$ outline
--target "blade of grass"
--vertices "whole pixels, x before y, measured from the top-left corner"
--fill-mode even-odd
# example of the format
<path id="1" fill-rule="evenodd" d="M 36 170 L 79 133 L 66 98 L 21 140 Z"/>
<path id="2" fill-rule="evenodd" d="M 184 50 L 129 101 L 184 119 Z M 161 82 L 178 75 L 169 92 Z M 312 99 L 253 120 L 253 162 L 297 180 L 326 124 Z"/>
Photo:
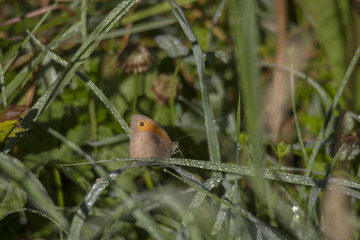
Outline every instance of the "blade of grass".
<path id="1" fill-rule="evenodd" d="M 260 121 L 260 101 L 261 94 L 259 90 L 259 75 L 258 36 L 258 32 L 256 13 L 257 5 L 256 1 L 240 0 L 242 1 L 232 0 L 229 3 L 229 16 L 231 21 L 230 32 L 234 41 L 236 66 L 238 77 L 238 85 L 241 91 L 242 101 L 244 108 L 245 115 L 244 116 L 249 145 L 249 151 L 247 151 L 249 158 L 249 162 L 254 168 L 256 177 L 248 181 L 256 196 L 255 201 L 257 215 L 267 215 L 266 211 L 274 211 L 281 216 L 280 219 L 285 222 L 290 219 L 291 209 L 289 205 L 282 200 L 279 195 L 273 196 L 274 191 L 269 184 L 260 177 L 263 173 L 263 163 L 264 147 L 261 141 L 262 131 Z M 271 205 L 271 199 L 280 199 L 279 205 Z M 280 212 L 280 206 L 283 208 Z"/>
<path id="2" fill-rule="evenodd" d="M 0 216 L 0 219 L 2 219 L 9 215 L 16 213 L 29 212 L 39 215 L 47 219 L 52 222 L 60 228 L 64 233 L 68 234 L 67 229 L 63 228 L 63 226 L 59 225 L 56 221 L 46 214 L 40 211 L 32 209 L 26 208 L 20 208 L 22 209 L 17 209 L 6 213 L 6 214 Z"/>
<path id="3" fill-rule="evenodd" d="M 169 11 L 170 9 L 169 5 L 165 2 L 164 3 L 158 2 L 160 3 L 142 10 L 136 11 L 136 12 L 123 18 L 122 22 L 124 25 L 128 23 L 131 23 L 139 21 L 149 17 L 153 16 Z M 197 0 L 181 0 L 177 2 L 181 5 L 191 4 Z"/>
<path id="4" fill-rule="evenodd" d="M 238 85 L 241 86 L 245 115 L 246 128 L 248 132 L 250 142 L 253 149 L 253 158 L 251 162 L 254 166 L 259 167 L 262 165 L 262 147 L 260 142 L 261 136 L 259 114 L 260 105 L 259 96 L 261 96 L 258 91 L 259 82 L 258 56 L 257 43 L 258 42 L 256 28 L 257 30 L 255 14 L 256 3 L 253 1 L 230 1 L 229 6 L 230 14 L 233 21 L 232 34 L 235 42 L 236 50 L 237 67 L 239 76 L 241 76 L 241 83 L 239 79 Z"/>
<path id="5" fill-rule="evenodd" d="M 204 64 L 202 51 L 200 46 L 183 12 L 178 4 L 173 0 L 168 0 L 173 12 L 177 19 L 185 34 L 189 40 L 192 45 L 194 55 L 198 73 L 202 98 L 205 120 L 206 134 L 207 132 L 208 149 L 211 162 L 217 163 L 221 162 L 220 152 L 218 139 L 216 131 L 216 127 L 210 102 L 206 79 L 205 78 L 205 68 Z"/>
<path id="6" fill-rule="evenodd" d="M 223 226 L 226 222 L 226 218 L 227 218 L 229 214 L 228 209 L 225 205 L 221 205 L 218 211 L 212 230 L 212 234 L 214 235 L 220 233 L 223 228 Z M 227 199 L 232 199 L 234 193 L 234 188 L 232 188 L 232 185 L 226 179 L 222 179 L 222 186 L 224 187 L 225 191 L 225 192 L 222 197 L 222 198 Z M 235 206 L 239 206 L 237 204 L 233 202 Z M 233 208 L 231 212 L 235 212 Z"/>
<path id="7" fill-rule="evenodd" d="M 293 69 L 293 73 L 294 75 L 303 79 L 307 81 L 318 93 L 326 109 L 328 109 L 329 108 L 331 104 L 331 100 L 329 96 L 325 90 L 321 87 L 319 83 L 318 83 L 312 78 L 304 73 L 301 72 Z M 284 71 L 291 72 L 291 69 L 285 66 L 277 65 L 275 64 L 262 61 L 260 63 L 261 66 L 276 68 L 277 68 Z"/>
<path id="8" fill-rule="evenodd" d="M 292 66 L 291 65 L 290 75 L 291 93 L 291 101 L 293 114 L 296 128 L 298 139 L 300 146 L 300 147 L 301 150 L 306 164 L 308 161 L 308 157 L 304 144 L 303 139 L 300 128 L 299 123 L 297 117 L 295 103 L 295 97 L 294 78 L 294 74 Z"/>
<path id="9" fill-rule="evenodd" d="M 104 104 L 109 110 L 115 118 L 120 124 L 123 128 L 129 138 L 130 138 L 131 134 L 130 129 L 128 125 L 119 112 L 102 91 L 88 78 L 81 72 L 77 70 L 76 70 L 75 74 L 82 80 L 87 84 L 87 85 L 94 93 Z M 57 55 L 52 51 L 48 51 L 47 47 L 41 44 L 42 43 L 38 40 L 37 40 L 35 36 L 29 33 L 33 40 L 43 51 L 56 62 L 60 64 L 65 67 L 68 65 L 68 62 Z"/>
<path id="10" fill-rule="evenodd" d="M 204 196 L 208 196 L 213 199 L 229 208 L 235 208 L 235 204 L 234 206 L 232 203 L 221 198 L 220 198 L 214 194 L 209 192 L 206 188 L 205 190 L 202 186 L 199 186 L 185 179 L 181 178 L 175 174 L 165 169 L 165 171 L 177 179 L 182 181 L 188 185 L 196 189 L 202 193 L 203 194 L 198 196 L 200 196 L 199 200 L 204 199 Z M 214 184 L 213 180 L 212 178 L 209 182 L 213 184 Z M 220 180 L 218 179 L 214 180 L 217 182 Z M 197 206 L 197 204 L 193 206 Z M 201 203 L 201 202 L 202 201 L 198 202 Z"/>
<path id="11" fill-rule="evenodd" d="M 240 139 L 241 123 L 241 95 L 239 90 L 238 102 L 237 111 L 236 117 L 237 115 L 236 122 L 237 120 L 236 133 L 236 164 L 239 165 L 240 165 L 240 148 L 241 144 L 240 143 Z"/>
<path id="12" fill-rule="evenodd" d="M 1 92 L 3 103 L 4 108 L 6 107 L 7 103 L 6 98 L 7 100 L 5 93 L 6 89 L 4 75 L 2 64 L 0 62 L 0 80 Z"/>
<path id="13" fill-rule="evenodd" d="M 322 180 L 326 181 L 332 170 L 339 159 L 343 160 L 350 155 L 352 151 L 352 147 L 347 144 L 342 144 L 332 161 L 326 174 Z M 320 193 L 321 188 L 320 190 L 317 186 L 311 190 L 308 201 L 308 209 L 309 215 L 308 217 L 311 222 L 314 220 L 316 207 L 316 202 L 318 201 L 318 197 Z"/>
<path id="14" fill-rule="evenodd" d="M 326 115 L 324 122 L 318 135 L 312 152 L 306 169 L 305 175 L 306 177 L 310 176 L 312 170 L 312 166 L 319 151 L 320 150 L 321 142 L 324 136 L 325 132 L 325 131 L 330 120 L 333 116 L 333 114 L 338 104 L 339 100 L 348 81 L 357 63 L 360 56 L 360 46 L 359 46 L 356 51 L 352 59 L 344 77 L 343 80 L 340 85 L 332 103 L 331 106 Z"/>
<path id="15" fill-rule="evenodd" d="M 170 18 L 166 18 L 157 20 L 152 20 L 151 22 L 147 22 L 141 23 L 135 25 L 135 24 L 129 29 L 125 27 L 126 28 L 113 29 L 115 30 L 110 31 L 105 35 L 101 37 L 101 40 L 110 39 L 121 37 L 127 34 L 131 34 L 130 35 L 156 29 L 160 29 L 167 26 L 177 23 L 177 20 L 172 17 L 168 17 Z M 82 39 L 72 39 L 68 41 L 67 40 L 66 44 L 71 44 L 82 43 Z"/>
<path id="16" fill-rule="evenodd" d="M 148 162 L 157 161 L 166 164 L 171 164 L 176 165 L 196 168 L 205 170 L 216 171 L 238 175 L 250 177 L 257 177 L 256 172 L 253 167 L 241 166 L 219 163 L 221 164 L 213 163 L 206 161 L 198 160 L 194 159 L 176 158 L 146 158 L 142 159 L 130 158 L 120 158 L 122 159 L 102 160 L 98 161 L 95 163 L 87 163 L 65 164 L 60 164 L 60 166 L 76 166 L 93 164 L 97 164 L 118 161 L 133 162 L 131 161 Z M 260 177 L 264 179 L 269 180 L 278 181 L 282 183 L 287 183 L 305 186 L 315 187 L 316 186 L 322 186 L 321 182 L 315 179 L 301 175 L 293 174 L 275 170 L 273 169 L 263 168 Z M 328 182 L 335 183 L 349 188 L 360 189 L 360 183 L 355 181 L 351 181 L 346 179 L 340 178 L 335 178 L 333 177 L 328 179 Z M 360 193 L 358 193 L 357 198 L 360 198 Z M 350 191 L 346 192 L 343 192 L 349 195 Z"/>
<path id="17" fill-rule="evenodd" d="M 88 92 L 89 100 L 88 108 L 91 130 L 91 139 L 93 140 L 97 140 L 98 136 L 97 135 L 97 130 L 96 111 L 95 100 L 93 94 L 90 92 Z M 83 43 L 86 39 L 88 35 L 87 34 L 87 17 L 88 1 L 86 0 L 82 0 L 81 3 L 81 39 Z M 90 65 L 88 60 L 84 64 L 84 68 L 87 73 L 90 71 Z M 97 152 L 97 147 L 94 147 L 92 151 Z M 99 175 L 102 176 L 104 175 Z"/>
<path id="18" fill-rule="evenodd" d="M 235 210 L 231 216 L 229 227 L 232 234 L 231 235 L 232 238 L 239 238 L 242 236 L 246 238 L 249 238 L 250 236 L 246 226 L 245 225 L 244 220 L 241 214 L 238 210 Z M 236 118 L 237 123 L 236 130 L 236 165 L 241 165 L 240 158 L 240 150 L 241 145 L 240 142 L 241 120 L 241 94 L 239 90 Z M 239 181 L 240 180 L 236 179 L 233 186 L 232 185 L 233 191 L 232 200 L 238 207 L 241 203 L 241 199 L 240 197 L 241 193 L 241 189 L 239 185 Z"/>
<path id="19" fill-rule="evenodd" d="M 84 158 L 89 162 L 96 162 L 96 161 L 93 157 L 82 150 L 81 148 L 61 134 L 53 129 L 49 128 L 47 128 L 46 131 L 53 136 L 62 142 L 69 147 L 69 148 L 77 153 Z M 98 165 L 96 168 L 95 166 L 95 172 L 100 176 L 106 176 L 107 172 L 101 166 L 99 169 Z"/>
<path id="20" fill-rule="evenodd" d="M 211 26 L 208 31 L 207 38 L 207 42 L 206 46 L 210 46 L 212 41 L 212 36 L 213 36 L 212 32 L 215 25 L 218 24 L 219 20 L 220 20 L 220 16 L 222 16 L 222 12 L 223 12 L 226 5 L 227 0 L 222 0 L 219 5 L 216 9 L 216 13 L 214 14 L 211 22 Z"/>

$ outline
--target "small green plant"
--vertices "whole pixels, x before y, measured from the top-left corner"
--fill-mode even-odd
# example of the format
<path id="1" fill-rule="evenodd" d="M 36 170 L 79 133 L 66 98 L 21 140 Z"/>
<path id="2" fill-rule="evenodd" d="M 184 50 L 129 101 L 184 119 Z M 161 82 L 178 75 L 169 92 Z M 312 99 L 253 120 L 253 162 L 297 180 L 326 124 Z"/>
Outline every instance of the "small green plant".
<path id="1" fill-rule="evenodd" d="M 278 159 L 278 169 L 280 170 L 282 159 L 288 155 L 291 151 L 291 149 L 290 145 L 286 144 L 285 143 L 281 141 L 281 142 L 277 144 L 276 149 L 275 146 L 272 146 L 274 152 Z"/>

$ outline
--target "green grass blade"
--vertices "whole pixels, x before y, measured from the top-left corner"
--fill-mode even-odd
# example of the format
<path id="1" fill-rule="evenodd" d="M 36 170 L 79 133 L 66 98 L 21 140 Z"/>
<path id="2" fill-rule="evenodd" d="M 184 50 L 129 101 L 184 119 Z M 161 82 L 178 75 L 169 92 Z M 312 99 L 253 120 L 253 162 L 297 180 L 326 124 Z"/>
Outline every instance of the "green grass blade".
<path id="1" fill-rule="evenodd" d="M 292 108 L 295 124 L 299 142 L 301 151 L 302 151 L 303 157 L 306 163 L 308 162 L 308 157 L 304 144 L 302 134 L 300 128 L 299 123 L 296 112 L 295 94 L 294 79 L 294 74 L 291 66 L 290 77 L 291 95 L 291 100 Z"/>
<path id="2" fill-rule="evenodd" d="M 216 131 L 216 127 L 214 118 L 210 102 L 206 79 L 205 78 L 205 69 L 202 51 L 200 46 L 192 30 L 190 25 L 180 7 L 172 0 L 168 0 L 173 12 L 177 19 L 185 34 L 191 43 L 195 59 L 198 74 L 200 82 L 200 86 L 202 95 L 203 109 L 204 107 L 205 124 L 207 136 L 209 154 L 211 162 L 217 163 L 221 162 L 220 152 L 218 139 Z"/>
<path id="3" fill-rule="evenodd" d="M 335 96 L 331 106 L 326 115 L 324 122 L 318 135 L 312 152 L 306 169 L 305 176 L 310 176 L 313 164 L 320 148 L 322 139 L 323 139 L 325 132 L 325 131 L 330 120 L 333 116 L 334 111 L 336 108 L 338 104 L 339 100 L 348 81 L 357 63 L 360 56 L 360 45 L 354 55 L 352 60 L 341 83 Z"/>
<path id="4" fill-rule="evenodd" d="M 331 104 L 331 99 L 327 92 L 321 87 L 321 85 L 312 78 L 304 73 L 301 72 L 293 69 L 293 73 L 294 75 L 307 81 L 318 93 L 326 109 L 330 108 Z M 277 68 L 283 71 L 291 72 L 291 69 L 285 66 L 280 66 L 275 64 L 262 61 L 261 64 L 261 66 L 269 67 L 273 68 Z"/>
<path id="5" fill-rule="evenodd" d="M 259 76 L 257 46 L 258 41 L 257 36 L 258 35 L 257 31 L 255 14 L 256 3 L 253 1 L 230 1 L 229 6 L 230 14 L 233 20 L 232 33 L 235 43 L 236 49 L 237 69 L 242 82 L 239 81 L 238 86 L 241 86 L 245 115 L 245 122 L 248 135 L 251 136 L 250 141 L 253 151 L 253 158 L 251 162 L 254 166 L 259 167 L 262 165 L 262 152 L 263 154 L 260 138 L 261 140 L 261 131 L 259 118 L 260 114 L 260 101 L 259 97 L 262 95 L 258 92 L 259 80 Z"/>
<path id="6" fill-rule="evenodd" d="M 243 176 L 252 177 L 257 177 L 255 168 L 251 167 L 220 163 L 220 164 L 195 159 L 173 158 L 146 158 L 142 159 L 126 158 L 120 158 L 122 159 L 102 160 L 98 161 L 95 163 L 87 163 L 65 164 L 61 164 L 61 166 L 76 166 L 92 164 L 98 164 L 102 163 L 118 161 L 122 161 L 126 162 L 129 161 L 150 162 L 157 161 L 166 164 L 190 167 L 206 170 L 212 171 L 216 171 Z M 310 177 L 279 171 L 267 168 L 262 168 L 260 177 L 267 180 L 278 181 L 282 183 L 288 183 L 297 185 L 314 187 L 318 186 L 318 181 Z M 328 179 L 328 182 L 333 183 L 346 187 L 360 190 L 360 183 L 356 181 L 353 181 L 341 178 L 335 178 L 333 177 Z M 354 193 L 349 190 L 343 192 L 349 195 Z"/>
<path id="7" fill-rule="evenodd" d="M 82 73 L 80 71 L 76 70 L 75 74 L 89 86 L 89 87 L 95 94 L 104 104 L 109 110 L 115 118 L 118 121 L 125 131 L 128 137 L 130 138 L 131 134 L 130 129 L 128 125 L 119 112 L 102 91 L 88 78 Z M 53 59 L 55 61 L 65 67 L 68 65 L 68 62 L 57 55 L 53 52 L 47 50 L 48 48 L 41 44 L 41 42 L 36 39 L 35 36 L 29 33 L 32 38 L 37 45 L 41 47 L 43 51 L 45 51 L 47 55 Z"/>
<path id="8" fill-rule="evenodd" d="M 36 214 L 43 217 L 52 222 L 56 225 L 66 234 L 68 234 L 67 229 L 66 229 L 62 226 L 55 220 L 43 212 L 40 211 L 27 208 L 20 208 L 22 209 L 18 209 L 8 212 L 0 217 L 0 219 L 2 219 L 7 216 L 12 214 L 17 213 L 29 212 L 35 214 Z"/>
<path id="9" fill-rule="evenodd" d="M 2 64 L 0 62 L 0 81 L 1 91 L 2 99 L 3 103 L 2 104 L 4 107 L 5 108 L 7 104 L 7 99 L 5 94 L 6 90 L 4 75 L 3 68 Z"/>

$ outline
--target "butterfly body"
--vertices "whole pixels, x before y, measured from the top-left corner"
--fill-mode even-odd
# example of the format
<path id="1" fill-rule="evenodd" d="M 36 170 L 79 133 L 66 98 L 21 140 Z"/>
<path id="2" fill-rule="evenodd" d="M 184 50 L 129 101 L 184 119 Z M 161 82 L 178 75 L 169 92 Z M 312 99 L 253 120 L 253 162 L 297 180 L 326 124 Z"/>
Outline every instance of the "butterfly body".
<path id="1" fill-rule="evenodd" d="M 164 129 L 158 124 L 150 118 L 140 114 L 134 114 L 131 118 L 130 127 L 132 136 L 130 142 L 129 150 L 129 154 L 130 158 L 160 157 L 169 157 L 176 152 L 178 146 L 178 142 L 172 142 L 170 138 Z"/>

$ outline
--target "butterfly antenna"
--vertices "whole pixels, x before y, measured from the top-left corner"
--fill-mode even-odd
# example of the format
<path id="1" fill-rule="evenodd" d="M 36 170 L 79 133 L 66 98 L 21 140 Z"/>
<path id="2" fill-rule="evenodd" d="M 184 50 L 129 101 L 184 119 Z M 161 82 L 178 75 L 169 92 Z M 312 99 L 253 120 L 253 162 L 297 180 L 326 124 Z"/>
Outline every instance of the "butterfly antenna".
<path id="1" fill-rule="evenodd" d="M 188 134 L 177 139 L 176 141 L 180 141 L 179 140 L 193 135 L 195 134 L 192 133 Z"/>

